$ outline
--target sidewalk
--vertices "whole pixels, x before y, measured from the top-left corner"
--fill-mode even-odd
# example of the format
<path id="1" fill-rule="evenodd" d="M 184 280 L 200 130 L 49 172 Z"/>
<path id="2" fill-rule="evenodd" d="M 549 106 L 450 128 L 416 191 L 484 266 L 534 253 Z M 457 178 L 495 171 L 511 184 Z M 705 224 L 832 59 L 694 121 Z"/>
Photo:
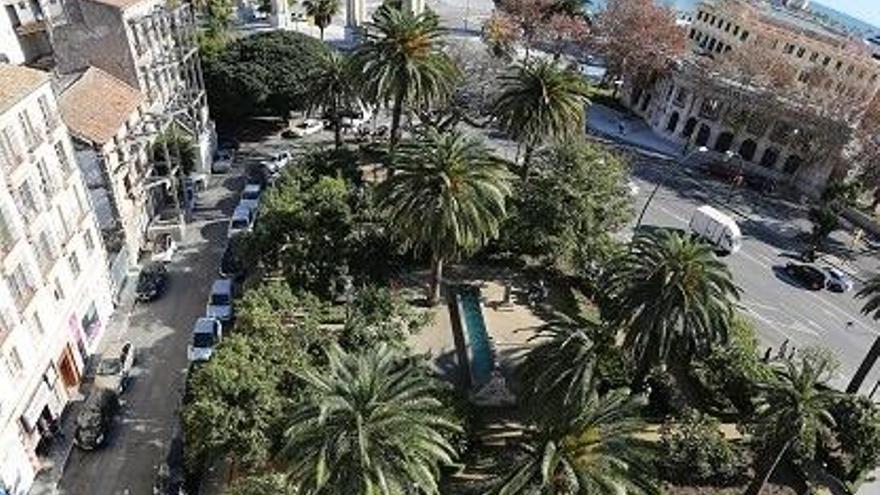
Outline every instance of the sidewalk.
<path id="1" fill-rule="evenodd" d="M 30 495 L 53 495 L 58 493 L 57 487 L 61 479 L 69 457 L 74 445 L 74 436 L 76 425 L 76 420 L 85 399 L 90 394 L 91 382 L 82 381 L 76 397 L 72 397 L 61 416 L 61 430 L 64 434 L 57 443 L 53 443 L 42 470 L 37 475 L 28 493 Z M 135 303 L 136 274 L 129 273 L 124 286 L 120 294 L 120 300 L 108 323 L 107 332 L 100 341 L 96 354 L 97 356 L 113 342 L 123 337 L 128 329 L 130 316 Z"/>

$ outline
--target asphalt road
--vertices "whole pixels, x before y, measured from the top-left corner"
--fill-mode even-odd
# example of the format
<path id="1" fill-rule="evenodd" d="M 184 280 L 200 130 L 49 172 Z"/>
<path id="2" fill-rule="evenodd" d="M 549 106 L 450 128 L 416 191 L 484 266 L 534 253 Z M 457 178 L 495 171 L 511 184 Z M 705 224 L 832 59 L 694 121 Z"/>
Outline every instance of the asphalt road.
<path id="1" fill-rule="evenodd" d="M 127 332 L 108 334 L 107 339 L 124 338 L 133 342 L 137 351 L 132 383 L 123 398 L 124 404 L 111 432 L 106 447 L 94 452 L 83 452 L 74 447 L 59 485 L 59 493 L 74 495 L 152 495 L 152 488 L 159 466 L 164 463 L 171 449 L 172 441 L 179 433 L 178 414 L 183 394 L 187 365 L 186 349 L 190 330 L 195 319 L 203 314 L 211 282 L 217 277 L 217 269 L 225 240 L 228 216 L 233 208 L 241 185 L 241 178 L 230 176 L 214 176 L 211 188 L 200 194 L 195 212 L 176 257 L 169 267 L 170 285 L 162 298 L 152 303 L 134 306 Z"/>
<path id="2" fill-rule="evenodd" d="M 785 339 L 789 340 L 789 349 L 794 346 L 800 349 L 812 346 L 820 346 L 830 349 L 842 364 L 833 382 L 838 387 L 845 387 L 880 331 L 876 323 L 860 314 L 863 301 L 854 299 L 854 291 L 843 294 L 826 291 L 811 292 L 796 285 L 778 270 L 792 259 L 785 256 L 800 250 L 804 246 L 798 237 L 810 227 L 802 215 L 780 203 L 744 190 L 734 192 L 731 203 L 739 213 L 730 211 L 743 231 L 744 241 L 740 252 L 723 258 L 733 273 L 735 282 L 742 290 L 742 306 L 756 324 L 763 346 L 773 346 L 775 351 Z M 634 166 L 633 178 L 640 189 L 635 201 L 636 211 L 640 211 L 658 180 L 661 186 L 646 213 L 643 224 L 686 229 L 692 213 L 696 207 L 707 203 L 723 207 L 729 191 L 728 187 L 693 170 L 658 165 L 647 160 Z M 880 368 L 870 373 L 861 391 L 868 393 L 880 376 Z"/>

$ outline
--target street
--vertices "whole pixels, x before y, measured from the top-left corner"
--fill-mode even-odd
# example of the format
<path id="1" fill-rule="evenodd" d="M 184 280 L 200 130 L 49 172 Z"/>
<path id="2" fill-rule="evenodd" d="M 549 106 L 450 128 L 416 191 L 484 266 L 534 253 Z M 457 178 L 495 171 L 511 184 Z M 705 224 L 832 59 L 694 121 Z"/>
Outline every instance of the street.
<path id="1" fill-rule="evenodd" d="M 739 213 L 733 213 L 721 205 L 720 209 L 731 214 L 742 230 L 744 238 L 741 252 L 722 258 L 730 267 L 736 283 L 742 290 L 741 304 L 756 324 L 763 348 L 773 346 L 775 352 L 784 340 L 789 339 L 788 350 L 820 345 L 833 351 L 842 364 L 834 380 L 835 387 L 844 388 L 863 359 L 878 333 L 877 324 L 859 313 L 864 301 L 854 299 L 854 291 L 841 294 L 825 290 L 813 292 L 791 283 L 778 269 L 793 259 L 784 256 L 799 251 L 803 245 L 797 238 L 800 233 L 809 231 L 809 223 L 781 202 L 774 201 L 747 190 L 736 190 L 731 202 Z M 636 212 L 640 211 L 657 181 L 661 180 L 662 184 L 645 215 L 644 224 L 686 229 L 694 208 L 707 203 L 717 207 L 725 201 L 728 193 L 728 185 L 703 176 L 700 172 L 689 169 L 677 169 L 643 160 L 633 166 L 633 177 L 640 190 L 635 202 Z M 880 370 L 874 369 L 867 378 L 861 392 L 868 393 L 880 376 Z"/>
<path id="2" fill-rule="evenodd" d="M 123 396 L 124 403 L 112 429 L 106 446 L 98 451 L 84 452 L 74 447 L 59 486 L 59 493 L 75 495 L 151 495 L 156 473 L 171 449 L 172 439 L 179 434 L 179 410 L 183 394 L 187 362 L 186 350 L 190 329 L 195 319 L 203 314 L 210 284 L 217 275 L 219 259 L 224 247 L 228 215 L 234 207 L 242 181 L 238 176 L 213 176 L 211 187 L 199 195 L 193 220 L 188 226 L 179 250 L 169 268 L 170 281 L 167 292 L 156 302 L 136 305 L 132 311 L 129 329 L 111 328 L 105 340 L 126 339 L 132 341 L 136 349 L 136 360 L 129 389 Z"/>

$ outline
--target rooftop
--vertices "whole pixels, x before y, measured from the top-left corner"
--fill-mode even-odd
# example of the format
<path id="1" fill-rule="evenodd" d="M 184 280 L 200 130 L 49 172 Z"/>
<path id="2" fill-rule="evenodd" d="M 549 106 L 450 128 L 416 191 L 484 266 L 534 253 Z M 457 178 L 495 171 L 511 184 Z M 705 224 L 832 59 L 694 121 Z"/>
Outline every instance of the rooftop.
<path id="1" fill-rule="evenodd" d="M 88 0 L 88 1 L 99 4 L 109 7 L 114 8 L 121 10 L 125 10 L 128 8 L 143 2 L 146 0 Z"/>
<path id="2" fill-rule="evenodd" d="M 99 144 L 104 144 L 111 140 L 144 100 L 144 96 L 139 91 L 98 68 L 90 67 L 72 84 L 61 94 L 59 105 L 62 117 L 69 129 L 71 134 L 79 138 Z"/>
<path id="3" fill-rule="evenodd" d="M 0 63 L 0 114 L 4 113 L 10 108 L 49 80 L 49 74 L 41 71 L 21 66 Z"/>

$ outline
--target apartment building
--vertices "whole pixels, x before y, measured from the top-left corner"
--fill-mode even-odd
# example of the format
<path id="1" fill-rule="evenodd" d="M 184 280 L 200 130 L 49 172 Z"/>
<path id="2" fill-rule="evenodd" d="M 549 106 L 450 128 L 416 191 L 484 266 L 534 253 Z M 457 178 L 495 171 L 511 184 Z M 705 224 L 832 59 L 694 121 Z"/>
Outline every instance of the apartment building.
<path id="1" fill-rule="evenodd" d="M 52 52 L 51 41 L 51 27 L 56 23 L 63 22 L 63 11 L 62 0 L 0 0 L 3 10 L 0 14 L 0 62 L 17 64 L 26 63 L 38 63 L 43 59 L 50 57 Z"/>
<path id="2" fill-rule="evenodd" d="M 682 144 L 683 151 L 706 147 L 719 158 L 729 151 L 746 170 L 770 177 L 812 197 L 820 194 L 833 173 L 842 173 L 840 157 L 859 118 L 860 104 L 870 102 L 880 91 L 880 61 L 872 57 L 864 43 L 812 21 L 804 11 L 741 0 L 700 3 L 687 32 L 693 52 L 679 60 L 674 69 L 647 88 L 628 83 L 624 88 L 625 99 L 633 111 L 645 119 L 657 133 Z M 779 96 L 772 88 L 729 78 L 722 67 L 739 50 L 760 50 L 767 59 L 785 61 L 797 71 L 794 91 Z"/>
<path id="3" fill-rule="evenodd" d="M 97 67 L 141 92 L 147 100 L 145 113 L 154 119 L 162 120 L 161 129 L 167 128 L 173 122 L 189 134 L 199 149 L 199 167 L 204 173 L 209 171 L 216 140 L 213 124 L 209 117 L 205 90 L 197 44 L 195 19 L 191 4 L 183 2 L 175 3 L 159 0 L 71 0 L 66 7 L 67 24 L 58 26 L 53 32 L 53 43 L 59 72 L 66 73 L 81 71 L 91 67 Z"/>
<path id="4" fill-rule="evenodd" d="M 72 144 L 60 115 L 48 73 L 20 66 L 0 64 L 0 488 L 16 495 L 26 494 L 41 463 L 40 454 L 47 445 L 46 425 L 59 416 L 70 398 L 76 394 L 86 356 L 95 351 L 113 308 L 106 268 L 107 264 L 97 224 L 74 157 Z"/>

